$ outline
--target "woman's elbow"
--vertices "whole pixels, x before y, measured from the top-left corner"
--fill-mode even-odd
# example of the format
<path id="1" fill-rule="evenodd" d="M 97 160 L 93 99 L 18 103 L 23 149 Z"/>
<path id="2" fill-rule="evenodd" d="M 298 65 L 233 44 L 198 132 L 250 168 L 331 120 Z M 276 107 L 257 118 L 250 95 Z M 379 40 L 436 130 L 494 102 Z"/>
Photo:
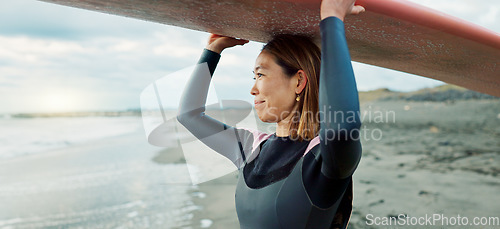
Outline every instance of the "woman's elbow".
<path id="1" fill-rule="evenodd" d="M 360 142 L 357 142 L 354 149 L 350 152 L 350 157 L 348 161 L 347 159 L 344 163 L 339 166 L 341 167 L 339 176 L 342 178 L 345 178 L 353 175 L 358 166 L 361 159 L 362 153 L 362 148 Z"/>
<path id="2" fill-rule="evenodd" d="M 179 122 L 185 126 L 189 124 L 190 123 L 194 123 L 198 118 L 199 117 L 204 115 L 204 107 L 201 108 L 188 111 L 183 110 L 179 110 L 176 117 Z"/>
<path id="3" fill-rule="evenodd" d="M 193 118 L 192 115 L 187 112 L 179 112 L 176 117 L 178 122 L 182 124 L 183 126 L 187 126 L 188 123 L 192 122 Z"/>
<path id="4" fill-rule="evenodd" d="M 182 114 L 178 114 L 176 117 L 177 121 L 182 124 L 184 125 L 185 121 L 186 123 L 184 116 Z"/>

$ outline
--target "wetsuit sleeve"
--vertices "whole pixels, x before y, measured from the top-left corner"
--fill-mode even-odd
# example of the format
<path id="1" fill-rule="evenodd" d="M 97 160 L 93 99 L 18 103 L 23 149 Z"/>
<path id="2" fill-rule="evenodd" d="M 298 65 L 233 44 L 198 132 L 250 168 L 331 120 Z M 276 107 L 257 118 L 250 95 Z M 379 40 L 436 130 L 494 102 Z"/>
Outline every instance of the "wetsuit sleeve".
<path id="1" fill-rule="evenodd" d="M 322 166 L 321 171 L 327 178 L 340 179 L 348 177 L 352 175 L 358 164 L 361 157 L 361 144 L 359 138 L 359 129 L 361 125 L 359 114 L 359 103 L 358 94 L 349 52 L 345 36 L 344 23 L 339 18 L 333 17 L 329 17 L 322 20 L 320 24 L 322 51 L 322 57 L 319 88 L 320 134 L 320 148 L 322 160 Z"/>
<path id="2" fill-rule="evenodd" d="M 214 73 L 221 56 L 220 54 L 207 49 L 204 49 L 202 54 L 198 62 L 198 64 L 207 63 L 210 74 L 210 76 L 213 76 Z"/>
<path id="3" fill-rule="evenodd" d="M 214 150 L 229 159 L 239 168 L 244 164 L 245 158 L 249 156 L 253 137 L 250 131 L 243 129 L 235 128 L 217 120 L 205 114 L 205 107 L 210 81 L 220 58 L 220 54 L 206 49 L 204 49 L 197 66 L 186 86 L 182 95 L 177 116 L 177 120 L 197 138 Z"/>

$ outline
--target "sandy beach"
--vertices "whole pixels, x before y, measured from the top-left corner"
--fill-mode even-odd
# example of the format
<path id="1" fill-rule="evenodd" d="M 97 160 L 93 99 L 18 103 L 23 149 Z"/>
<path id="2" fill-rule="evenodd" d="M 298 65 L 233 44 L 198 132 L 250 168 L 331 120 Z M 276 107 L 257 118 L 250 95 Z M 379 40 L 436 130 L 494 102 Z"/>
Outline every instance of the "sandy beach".
<path id="1" fill-rule="evenodd" d="M 500 217 L 499 199 L 498 194 L 500 190 L 500 141 L 500 104 L 498 100 L 476 100 L 472 101 L 458 101 L 454 103 L 430 102 L 380 101 L 366 102 L 361 110 L 374 112 L 379 111 L 385 112 L 394 111 L 396 116 L 394 121 L 379 123 L 365 121 L 364 128 L 372 130 L 379 129 L 383 135 L 375 138 L 363 139 L 363 157 L 353 178 L 354 186 L 353 212 L 349 228 L 432 228 L 436 226 L 447 228 L 499 228 L 500 226 L 484 225 L 459 225 L 437 219 L 430 225 L 412 225 L 410 221 L 400 221 L 400 225 L 375 225 L 374 221 L 368 220 L 376 217 L 403 216 L 412 217 L 467 217 L 470 224 L 474 217 L 492 217 L 493 223 Z M 204 198 L 194 199 L 194 203 L 205 206 L 195 214 L 194 226 L 202 219 L 215 219 L 210 228 L 237 228 L 238 224 L 234 207 L 234 194 L 235 186 L 230 182 L 236 182 L 235 173 L 200 185 L 198 191 L 206 194 Z"/>
<path id="2" fill-rule="evenodd" d="M 487 225 L 473 225 L 473 217 L 500 217 L 499 197 L 500 185 L 500 99 L 478 99 L 443 101 L 415 101 L 401 99 L 362 99 L 363 129 L 363 157 L 353 177 L 354 187 L 353 211 L 349 228 L 500 228 L 495 219 Z M 237 178 L 236 172 L 196 185 L 189 184 L 186 162 L 181 148 L 161 148 L 148 145 L 142 131 L 135 132 L 38 154 L 9 159 L 0 160 L 0 228 L 239 228 L 234 202 L 234 195 Z M 424 217 L 428 215 L 452 218 L 458 216 L 468 218 L 468 226 L 436 221 L 434 225 L 378 225 L 371 219 L 389 217 Z"/>

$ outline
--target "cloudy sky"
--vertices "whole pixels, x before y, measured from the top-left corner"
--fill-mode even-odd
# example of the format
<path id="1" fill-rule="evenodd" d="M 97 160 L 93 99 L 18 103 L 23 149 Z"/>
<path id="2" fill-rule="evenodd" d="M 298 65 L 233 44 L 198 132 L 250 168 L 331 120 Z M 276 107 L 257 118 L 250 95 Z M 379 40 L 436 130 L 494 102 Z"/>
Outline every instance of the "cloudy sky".
<path id="1" fill-rule="evenodd" d="M 37 112 L 50 112 L 80 110 L 121 110 L 140 107 L 139 98 L 141 91 L 155 80 L 195 64 L 205 44 L 209 34 L 170 26 L 72 8 L 31 0 L 0 1 L 0 113 Z M 252 97 L 249 92 L 253 83 L 251 70 L 262 44 L 252 42 L 242 47 L 225 50 L 214 80 L 219 98 L 242 99 L 252 101 Z M 378 88 L 389 88 L 393 90 L 408 91 L 442 84 L 442 82 L 358 63 L 353 63 L 359 90 L 370 90 Z M 500 1 L 496 0 L 483 1 L 461 0 L 418 0 L 419 3 L 467 20 L 495 31 L 500 31 L 499 22 Z M 172 106 L 176 106 L 176 101 L 172 101 Z"/>

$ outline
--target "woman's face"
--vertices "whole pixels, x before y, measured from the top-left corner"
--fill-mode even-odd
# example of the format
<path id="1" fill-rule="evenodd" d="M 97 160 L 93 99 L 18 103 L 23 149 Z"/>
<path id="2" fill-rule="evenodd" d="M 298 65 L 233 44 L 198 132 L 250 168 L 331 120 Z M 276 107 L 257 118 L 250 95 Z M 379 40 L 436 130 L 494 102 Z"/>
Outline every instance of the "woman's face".
<path id="1" fill-rule="evenodd" d="M 297 83 L 294 77 L 288 77 L 284 72 L 281 66 L 277 64 L 273 55 L 265 51 L 262 51 L 256 60 L 254 71 L 255 82 L 250 92 L 251 94 L 255 96 L 254 100 L 255 108 L 260 119 L 264 122 L 279 122 L 290 116 L 296 103 L 296 91 Z"/>

